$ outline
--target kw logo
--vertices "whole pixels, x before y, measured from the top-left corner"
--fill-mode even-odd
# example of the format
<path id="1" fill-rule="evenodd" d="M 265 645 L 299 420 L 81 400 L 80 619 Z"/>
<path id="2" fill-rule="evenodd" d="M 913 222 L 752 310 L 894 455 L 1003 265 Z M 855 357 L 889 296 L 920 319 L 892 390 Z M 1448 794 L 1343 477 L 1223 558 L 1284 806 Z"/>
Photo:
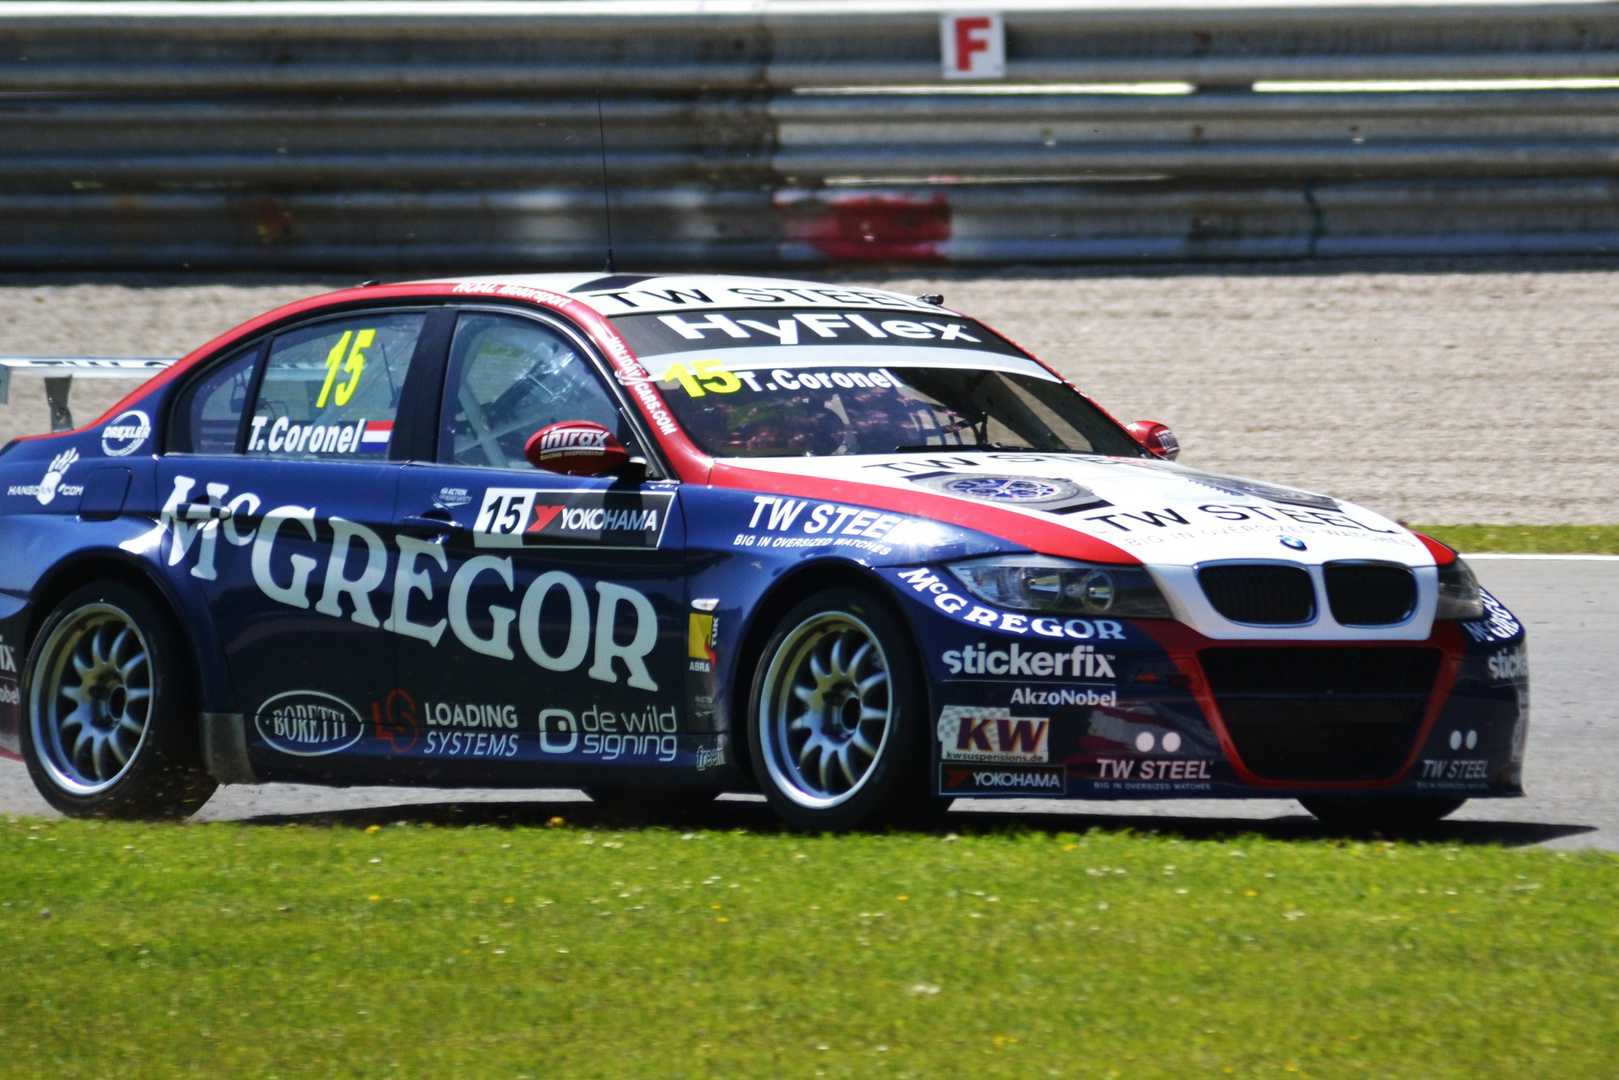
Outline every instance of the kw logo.
<path id="1" fill-rule="evenodd" d="M 941 712 L 938 727 L 942 760 L 959 762 L 1043 762 L 1048 760 L 1049 720 L 1042 718 L 1012 717 L 1009 709 L 962 706 L 946 706 Z"/>

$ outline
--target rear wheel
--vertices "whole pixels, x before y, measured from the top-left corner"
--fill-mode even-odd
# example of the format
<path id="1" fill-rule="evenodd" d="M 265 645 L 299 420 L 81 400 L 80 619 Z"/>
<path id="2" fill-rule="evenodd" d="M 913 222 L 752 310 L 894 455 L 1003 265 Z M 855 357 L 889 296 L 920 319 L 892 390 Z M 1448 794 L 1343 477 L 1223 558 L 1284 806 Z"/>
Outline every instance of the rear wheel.
<path id="1" fill-rule="evenodd" d="M 756 778 L 773 809 L 792 827 L 835 830 L 870 826 L 916 814 L 928 804 L 925 691 L 908 632 L 887 608 L 850 589 L 832 589 L 811 596 L 787 613 L 765 647 L 750 699 L 750 750 Z"/>
<path id="2" fill-rule="evenodd" d="M 1350 799 L 1327 797 L 1301 799 L 1302 806 L 1329 828 L 1353 832 L 1374 831 L 1396 832 L 1431 826 L 1461 807 L 1467 799 L 1412 796 L 1398 796 L 1382 798 Z"/>
<path id="3" fill-rule="evenodd" d="M 167 818 L 190 816 L 207 800 L 217 785 L 202 766 L 191 665 L 181 635 L 167 611 L 138 590 L 116 581 L 83 586 L 64 599 L 46 620 L 32 646 L 24 674 L 23 751 L 30 774 L 41 795 L 56 809 L 72 817 Z"/>

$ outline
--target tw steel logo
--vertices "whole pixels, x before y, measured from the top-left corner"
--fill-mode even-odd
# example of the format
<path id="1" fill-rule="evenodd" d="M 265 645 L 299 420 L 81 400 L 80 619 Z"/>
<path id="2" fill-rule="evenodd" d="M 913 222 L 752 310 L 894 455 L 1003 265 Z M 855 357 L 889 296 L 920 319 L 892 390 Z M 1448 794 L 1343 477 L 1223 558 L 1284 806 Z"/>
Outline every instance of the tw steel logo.
<path id="1" fill-rule="evenodd" d="M 941 712 L 937 730 L 941 745 L 941 760 L 957 762 L 1044 762 L 1048 760 L 1049 721 L 1043 718 L 1012 717 L 1009 709 L 962 706 L 946 706 Z"/>

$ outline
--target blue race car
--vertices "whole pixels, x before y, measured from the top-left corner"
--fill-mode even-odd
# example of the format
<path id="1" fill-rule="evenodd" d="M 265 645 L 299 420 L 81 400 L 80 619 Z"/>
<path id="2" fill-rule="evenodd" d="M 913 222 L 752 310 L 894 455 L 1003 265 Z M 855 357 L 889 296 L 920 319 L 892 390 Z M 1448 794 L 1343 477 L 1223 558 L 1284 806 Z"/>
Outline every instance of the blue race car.
<path id="1" fill-rule="evenodd" d="M 1162 424 L 1123 425 L 1015 344 L 930 297 L 773 279 L 570 274 L 426 282 L 345 290 L 272 311 L 184 357 L 86 428 L 14 441 L 0 453 L 0 747 L 24 759 L 43 797 L 66 814 L 143 818 L 190 814 L 223 782 L 583 788 L 599 797 L 689 799 L 755 789 L 794 827 L 837 830 L 919 815 L 953 797 L 1293 797 L 1332 823 L 1435 821 L 1471 797 L 1518 795 L 1528 713 L 1524 630 L 1451 550 L 1372 512 L 1323 495 L 1183 467 Z"/>

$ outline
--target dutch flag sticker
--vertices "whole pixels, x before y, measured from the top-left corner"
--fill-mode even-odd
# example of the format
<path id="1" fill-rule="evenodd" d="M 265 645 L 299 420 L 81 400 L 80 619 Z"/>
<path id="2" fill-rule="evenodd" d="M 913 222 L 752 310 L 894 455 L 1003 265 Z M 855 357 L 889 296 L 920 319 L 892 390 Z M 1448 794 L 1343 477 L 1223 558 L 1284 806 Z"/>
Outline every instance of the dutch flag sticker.
<path id="1" fill-rule="evenodd" d="M 365 423 L 359 449 L 363 452 L 381 452 L 386 451 L 391 435 L 392 421 L 371 421 Z"/>

